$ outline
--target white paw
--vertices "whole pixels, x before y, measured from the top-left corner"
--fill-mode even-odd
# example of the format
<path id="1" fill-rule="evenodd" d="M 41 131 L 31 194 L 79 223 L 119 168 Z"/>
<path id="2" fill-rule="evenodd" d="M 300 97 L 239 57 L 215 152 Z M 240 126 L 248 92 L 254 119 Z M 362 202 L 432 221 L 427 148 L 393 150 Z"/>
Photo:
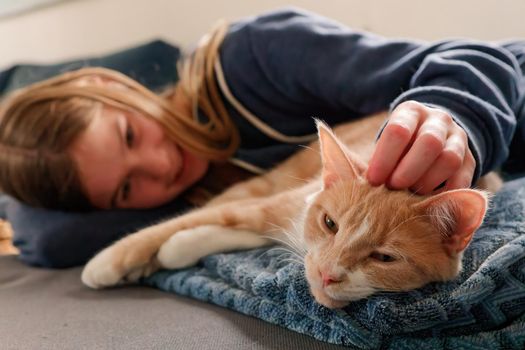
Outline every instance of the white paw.
<path id="1" fill-rule="evenodd" d="M 105 249 L 99 253 L 87 263 L 82 272 L 81 279 L 83 283 L 89 287 L 96 289 L 116 285 L 121 280 L 122 276 L 113 264 L 114 261 L 111 247 Z"/>
<path id="2" fill-rule="evenodd" d="M 205 240 L 212 226 L 202 226 L 195 228 L 181 231 L 171 236 L 161 247 L 157 255 L 157 259 L 162 267 L 170 269 L 178 269 L 188 267 L 196 264 L 200 258 L 204 256 L 199 246 L 199 244 L 206 244 Z"/>
<path id="3" fill-rule="evenodd" d="M 121 253 L 122 249 L 119 249 L 114 246 L 110 246 L 99 253 L 89 261 L 82 271 L 81 279 L 84 284 L 93 289 L 99 289 L 138 281 L 141 277 L 148 276 L 157 270 L 158 266 L 155 262 L 149 262 L 145 263 L 140 261 L 135 261 L 127 256 Z"/>
<path id="4" fill-rule="evenodd" d="M 162 267 L 170 269 L 178 269 L 188 267 L 194 265 L 202 258 L 208 255 L 223 252 L 260 247 L 269 243 L 268 240 L 253 232 L 222 227 L 221 226 L 207 225 L 181 231 L 171 236 L 161 247 L 157 255 L 157 259 Z"/>

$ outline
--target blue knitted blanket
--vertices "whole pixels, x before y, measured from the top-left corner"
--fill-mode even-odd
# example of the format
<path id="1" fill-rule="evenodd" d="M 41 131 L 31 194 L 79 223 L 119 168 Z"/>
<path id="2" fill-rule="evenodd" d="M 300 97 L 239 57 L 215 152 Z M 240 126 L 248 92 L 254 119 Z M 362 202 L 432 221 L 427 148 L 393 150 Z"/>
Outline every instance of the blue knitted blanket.
<path id="1" fill-rule="evenodd" d="M 207 257 L 196 267 L 178 271 L 161 271 L 144 280 L 146 284 L 168 291 L 226 307 L 328 342 L 360 349 L 461 349 L 466 348 L 495 349 L 524 349 L 525 343 L 525 178 L 506 184 L 503 190 L 494 197 L 487 218 L 465 253 L 463 271 L 457 279 L 448 283 L 435 283 L 411 292 L 376 295 L 354 303 L 341 310 L 330 310 L 316 303 L 309 293 L 302 266 L 295 262 L 287 260 L 279 249 L 268 248 L 229 254 L 220 254 Z"/>

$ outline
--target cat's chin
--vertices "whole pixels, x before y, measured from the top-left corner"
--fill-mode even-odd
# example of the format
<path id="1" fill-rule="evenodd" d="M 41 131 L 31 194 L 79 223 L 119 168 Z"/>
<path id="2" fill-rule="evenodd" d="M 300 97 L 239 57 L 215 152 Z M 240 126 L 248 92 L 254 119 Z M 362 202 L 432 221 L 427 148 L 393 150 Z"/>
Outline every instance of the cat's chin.
<path id="1" fill-rule="evenodd" d="M 341 308 L 349 304 L 349 301 L 336 300 L 327 295 L 327 294 L 324 290 L 315 288 L 311 288 L 311 292 L 317 302 L 322 305 L 326 307 L 334 309 L 337 308 Z"/>

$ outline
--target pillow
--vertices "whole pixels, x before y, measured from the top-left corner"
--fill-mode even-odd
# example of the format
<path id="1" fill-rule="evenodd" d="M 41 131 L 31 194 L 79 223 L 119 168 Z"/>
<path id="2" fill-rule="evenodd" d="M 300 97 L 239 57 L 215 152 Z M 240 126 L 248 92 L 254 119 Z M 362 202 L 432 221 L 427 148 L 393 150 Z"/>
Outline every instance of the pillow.
<path id="1" fill-rule="evenodd" d="M 20 251 L 20 259 L 31 265 L 60 268 L 83 264 L 100 249 L 122 236 L 163 219 L 190 206 L 182 200 L 176 200 L 159 208 L 148 210 L 128 210 L 96 211 L 85 213 L 64 212 L 33 208 L 23 204 L 10 197 L 3 195 L 0 200 L 0 217 L 5 218 L 11 223 L 14 233 L 13 243 Z M 114 69 L 127 75 L 155 91 L 160 91 L 178 80 L 176 65 L 180 55 L 179 49 L 162 41 L 154 41 L 146 44 L 102 57 L 84 59 L 49 65 L 16 65 L 0 73 L 0 95 L 34 82 L 45 79 L 64 72 L 90 66 L 99 66 Z"/>
<path id="2" fill-rule="evenodd" d="M 0 96 L 18 88 L 40 81 L 65 72 L 87 67 L 103 67 L 116 70 L 129 76 L 154 91 L 159 91 L 179 80 L 176 65 L 180 55 L 180 49 L 160 40 L 158 40 L 101 57 L 82 59 L 49 65 L 34 65 L 28 64 L 16 65 L 0 73 Z"/>
<path id="3" fill-rule="evenodd" d="M 11 223 L 14 233 L 13 243 L 20 251 L 19 258 L 25 263 L 36 266 L 55 268 L 64 268 L 84 264 L 97 252 L 114 241 L 127 234 L 165 219 L 189 208 L 189 204 L 179 198 L 161 207 L 147 210 L 103 210 L 88 212 L 74 212 L 56 211 L 29 207 L 9 197 L 6 212 L 7 220 Z"/>

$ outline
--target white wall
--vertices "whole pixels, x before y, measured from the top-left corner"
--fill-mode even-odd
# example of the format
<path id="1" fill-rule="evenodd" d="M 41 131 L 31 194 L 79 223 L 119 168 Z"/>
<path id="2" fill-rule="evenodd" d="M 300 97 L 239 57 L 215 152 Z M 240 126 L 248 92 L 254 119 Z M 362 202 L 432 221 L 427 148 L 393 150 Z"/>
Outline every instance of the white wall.
<path id="1" fill-rule="evenodd" d="M 453 36 L 472 37 L 489 40 L 511 37 L 525 38 L 525 0 L 441 0 L 437 1 L 419 0 L 302 0 L 287 2 L 276 0 L 80 0 L 64 3 L 0 21 L 0 42 L 2 46 L 0 57 L 0 68 L 19 62 L 46 62 L 108 52 L 159 37 L 180 45 L 189 45 L 208 29 L 211 23 L 218 18 L 234 19 L 287 5 L 299 6 L 336 19 L 353 27 L 367 29 L 384 35 L 410 37 L 425 39 L 437 39 Z"/>

